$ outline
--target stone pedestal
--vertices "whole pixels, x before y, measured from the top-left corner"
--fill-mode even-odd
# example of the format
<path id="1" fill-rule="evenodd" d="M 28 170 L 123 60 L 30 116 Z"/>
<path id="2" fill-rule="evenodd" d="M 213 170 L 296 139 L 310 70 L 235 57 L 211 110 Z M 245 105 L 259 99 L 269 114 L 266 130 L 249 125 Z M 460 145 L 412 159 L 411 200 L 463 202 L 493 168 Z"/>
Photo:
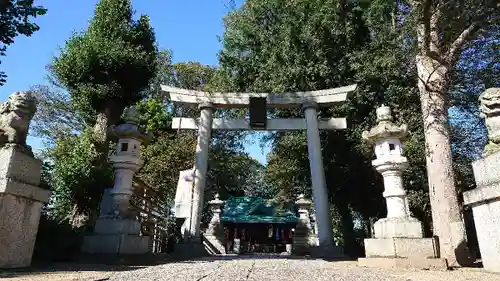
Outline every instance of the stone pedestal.
<path id="1" fill-rule="evenodd" d="M 137 254 L 145 254 L 149 252 L 150 236 L 140 236 L 140 222 L 132 219 L 123 219 L 119 220 L 113 219 L 99 218 L 96 223 L 95 227 L 94 234 L 85 237 L 82 252 L 89 254 L 116 254 L 120 255 Z"/>
<path id="2" fill-rule="evenodd" d="M 39 221 L 43 204 L 48 202 L 50 191 L 39 188 L 41 168 L 41 162 L 25 151 L 27 150 L 14 146 L 7 146 L 0 148 L 0 268 L 13 268 L 26 267 L 30 266 L 36 238 L 38 229 Z"/>
<path id="3" fill-rule="evenodd" d="M 482 261 L 485 270 L 493 272 L 500 272 L 500 152 L 495 153 L 472 163 L 474 175 L 476 180 L 477 188 L 464 193 L 464 203 L 472 207 L 473 214 Z"/>
<path id="4" fill-rule="evenodd" d="M 385 218 L 380 219 L 374 224 L 374 228 L 375 238 L 399 237 L 414 238 L 422 238 L 423 234 L 422 223 L 418 219 L 408 216 L 407 217 Z"/>

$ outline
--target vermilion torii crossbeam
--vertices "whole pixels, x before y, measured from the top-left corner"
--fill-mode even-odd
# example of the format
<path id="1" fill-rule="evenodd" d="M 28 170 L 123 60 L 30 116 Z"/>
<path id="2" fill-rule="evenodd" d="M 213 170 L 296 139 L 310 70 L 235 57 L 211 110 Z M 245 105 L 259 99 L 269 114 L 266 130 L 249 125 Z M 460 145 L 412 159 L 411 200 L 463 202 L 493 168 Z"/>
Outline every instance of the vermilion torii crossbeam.
<path id="1" fill-rule="evenodd" d="M 336 103 L 340 103 L 346 100 L 348 93 L 354 91 L 358 85 L 351 85 L 343 87 L 314 91 L 310 91 L 287 93 L 213 93 L 184 89 L 162 85 L 161 90 L 169 95 L 171 102 L 190 104 L 197 104 L 210 103 L 219 108 L 229 108 L 248 107 L 251 97 L 265 97 L 267 100 L 267 107 L 272 108 L 277 108 L 298 107 L 307 102 L 314 102 L 320 105 L 327 105 Z"/>

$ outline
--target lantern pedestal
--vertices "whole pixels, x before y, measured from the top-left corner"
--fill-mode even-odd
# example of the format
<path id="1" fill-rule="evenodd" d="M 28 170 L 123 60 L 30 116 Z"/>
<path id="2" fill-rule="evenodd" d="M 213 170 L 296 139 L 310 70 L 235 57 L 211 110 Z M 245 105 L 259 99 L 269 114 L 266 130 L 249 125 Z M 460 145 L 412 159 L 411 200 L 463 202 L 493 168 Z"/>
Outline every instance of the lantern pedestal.
<path id="1" fill-rule="evenodd" d="M 422 224 L 418 219 L 410 217 L 404 217 L 402 218 L 384 218 L 377 221 L 374 225 L 374 233 L 375 238 L 388 238 L 395 237 L 418 238 L 423 238 Z"/>

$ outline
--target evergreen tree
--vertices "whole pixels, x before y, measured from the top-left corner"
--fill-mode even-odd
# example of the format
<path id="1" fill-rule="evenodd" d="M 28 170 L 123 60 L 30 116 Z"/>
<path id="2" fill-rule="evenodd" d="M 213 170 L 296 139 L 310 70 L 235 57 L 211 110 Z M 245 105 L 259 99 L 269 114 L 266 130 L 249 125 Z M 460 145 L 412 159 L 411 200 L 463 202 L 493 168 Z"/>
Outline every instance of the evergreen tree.
<path id="1" fill-rule="evenodd" d="M 108 126 L 118 122 L 124 108 L 136 103 L 150 90 L 149 86 L 157 71 L 157 63 L 158 53 L 153 30 L 150 25 L 148 17 L 143 15 L 136 22 L 133 18 L 133 13 L 130 0 L 101 0 L 96 7 L 94 16 L 90 23 L 87 31 L 74 34 L 66 43 L 59 56 L 55 57 L 50 68 L 51 73 L 57 84 L 64 88 L 69 93 L 71 105 L 83 119 L 87 125 L 93 126 L 92 142 L 95 147 L 95 152 L 92 156 L 92 166 L 96 169 L 102 171 L 106 170 L 109 142 L 107 132 Z M 105 185 L 94 186 L 97 191 L 97 200 Z"/>

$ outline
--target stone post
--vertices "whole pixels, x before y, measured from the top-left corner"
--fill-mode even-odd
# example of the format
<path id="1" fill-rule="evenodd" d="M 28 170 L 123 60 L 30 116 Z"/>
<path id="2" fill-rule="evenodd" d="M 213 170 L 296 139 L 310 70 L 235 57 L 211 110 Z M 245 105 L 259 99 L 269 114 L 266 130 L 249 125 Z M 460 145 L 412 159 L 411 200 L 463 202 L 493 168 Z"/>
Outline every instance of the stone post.
<path id="1" fill-rule="evenodd" d="M 339 254 L 337 249 L 333 247 L 334 243 L 333 239 L 332 226 L 329 204 L 324 171 L 321 149 L 321 144 L 319 132 L 317 112 L 318 104 L 310 102 L 312 103 L 304 103 L 302 107 L 305 113 L 308 147 L 308 151 L 310 166 L 313 198 L 318 224 L 318 232 L 319 246 L 324 255 L 332 255 Z"/>
<path id="2" fill-rule="evenodd" d="M 50 192 L 39 187 L 40 182 L 42 162 L 34 157 L 30 147 L 26 143 L 26 139 L 30 122 L 36 110 L 36 100 L 31 92 L 17 92 L 8 97 L 8 101 L 0 105 L 0 268 L 17 268 L 30 266 L 34 249 L 42 207 L 49 199 Z"/>
<path id="3" fill-rule="evenodd" d="M 402 258 L 406 259 L 411 258 L 415 264 L 422 265 L 421 259 L 425 267 L 434 261 L 439 266 L 447 266 L 440 260 L 427 260 L 437 257 L 437 242 L 431 238 L 427 239 L 423 238 L 423 230 L 421 222 L 410 216 L 407 195 L 403 185 L 402 173 L 408 166 L 407 159 L 403 155 L 403 146 L 402 142 L 407 134 L 407 125 L 394 125 L 390 107 L 382 106 L 376 110 L 377 118 L 377 125 L 369 131 L 362 132 L 363 138 L 373 144 L 376 157 L 371 163 L 383 177 L 384 189 L 383 195 L 386 201 L 387 211 L 386 218 L 379 219 L 374 225 L 374 239 L 365 239 L 366 259 L 360 259 L 363 265 L 369 265 L 373 258 L 390 258 L 389 262 L 399 263 L 398 259 Z"/>
<path id="4" fill-rule="evenodd" d="M 464 203 L 472 207 L 473 214 L 482 261 L 485 270 L 493 272 L 500 272 L 500 226 L 499 222 L 500 216 L 500 116 L 500 88 L 489 88 L 480 96 L 481 110 L 481 115 L 485 120 L 488 133 L 489 142 L 485 148 L 482 158 L 472 163 L 473 171 L 476 182 L 476 188 L 470 191 L 464 192 Z"/>
<path id="5" fill-rule="evenodd" d="M 96 223 L 93 235 L 85 237 L 82 251 L 86 253 L 131 254 L 143 254 L 148 252 L 149 248 L 150 236 L 140 236 L 141 226 L 137 216 L 137 212 L 132 206 L 130 202 L 134 193 L 133 185 L 133 179 L 134 175 L 143 164 L 140 151 L 141 143 L 150 140 L 150 134 L 145 134 L 138 129 L 139 115 L 135 108 L 131 107 L 125 109 L 123 118 L 125 122 L 120 125 L 110 127 L 109 132 L 118 139 L 115 152 L 109 160 L 115 169 L 115 176 L 114 185 L 112 189 L 105 192 L 101 206 L 101 210 L 99 218 Z"/>
<path id="6" fill-rule="evenodd" d="M 200 226 L 202 213 L 203 209 L 204 195 L 208 162 L 209 146 L 210 148 L 212 126 L 213 122 L 213 114 L 215 109 L 211 103 L 204 103 L 199 105 L 201 112 L 199 123 L 198 136 L 196 150 L 194 172 L 193 206 L 192 207 L 190 234 L 192 241 L 195 242 L 200 239 Z"/>

